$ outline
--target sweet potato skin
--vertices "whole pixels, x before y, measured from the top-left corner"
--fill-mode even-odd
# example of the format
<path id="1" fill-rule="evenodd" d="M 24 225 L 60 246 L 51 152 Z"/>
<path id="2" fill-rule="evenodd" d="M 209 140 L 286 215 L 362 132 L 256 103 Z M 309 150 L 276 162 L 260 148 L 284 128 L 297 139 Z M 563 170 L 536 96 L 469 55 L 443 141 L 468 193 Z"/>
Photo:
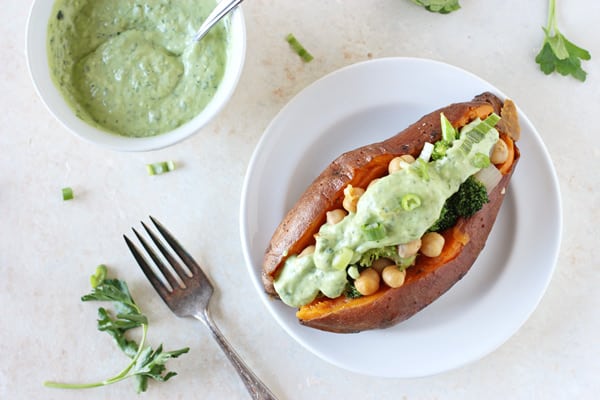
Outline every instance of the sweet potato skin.
<path id="1" fill-rule="evenodd" d="M 298 254 L 307 246 L 314 243 L 313 236 L 325 221 L 327 211 L 341 207 L 344 189 L 348 184 L 364 188 L 371 180 L 386 175 L 388 162 L 396 156 L 406 154 L 419 155 L 425 142 L 435 142 L 441 138 L 440 115 L 442 111 L 455 127 L 461 127 L 477 117 L 484 118 L 493 112 L 501 114 L 503 101 L 491 93 L 483 93 L 469 102 L 456 103 L 430 113 L 398 134 L 382 142 L 368 145 L 346 153 L 337 158 L 314 180 L 277 228 L 265 252 L 262 280 L 267 293 L 277 296 L 272 283 L 288 255 Z M 335 332 L 346 333 L 378 328 L 384 328 L 406 319 L 434 301 L 465 275 L 483 248 L 504 197 L 504 192 L 518 159 L 518 150 L 515 146 L 515 161 L 490 196 L 490 202 L 470 219 L 460 219 L 457 225 L 444 234 L 457 236 L 459 246 L 452 257 L 436 264 L 435 259 L 420 263 L 408 269 L 406 283 L 398 289 L 382 288 L 376 295 L 364 297 L 359 302 L 338 297 L 332 304 L 349 302 L 330 312 L 310 313 L 310 306 L 302 307 L 298 314 L 301 323 L 314 328 Z"/>
<path id="2" fill-rule="evenodd" d="M 313 318 L 299 320 L 304 325 L 323 330 L 339 333 L 351 333 L 370 329 L 385 328 L 407 319 L 433 302 L 448 290 L 468 272 L 484 247 L 504 198 L 507 186 L 517 162 L 518 158 L 513 162 L 510 172 L 505 175 L 489 196 L 490 202 L 474 215 L 467 219 L 462 218 L 444 235 L 459 235 L 466 242 L 454 259 L 439 265 L 435 259 L 420 258 L 426 263 L 418 263 L 407 270 L 407 277 L 404 285 L 396 289 L 384 288 L 380 296 L 374 297 L 373 301 L 362 302 L 357 306 L 345 308 Z"/>
<path id="3" fill-rule="evenodd" d="M 462 126 L 477 116 L 484 117 L 493 112 L 500 114 L 502 102 L 491 93 L 483 93 L 470 102 L 457 103 L 432 112 L 396 135 L 382 142 L 368 145 L 343 154 L 335 160 L 313 181 L 290 211 L 286 215 L 274 233 L 265 253 L 262 272 L 262 281 L 267 293 L 277 296 L 273 286 L 273 281 L 288 255 L 297 254 L 307 246 L 314 243 L 313 236 L 325 221 L 327 211 L 340 207 L 343 199 L 343 189 L 349 184 L 358 187 L 365 187 L 370 181 L 387 173 L 387 163 L 397 155 L 410 154 L 417 157 L 425 142 L 435 142 L 441 138 L 440 111 L 456 126 Z"/>

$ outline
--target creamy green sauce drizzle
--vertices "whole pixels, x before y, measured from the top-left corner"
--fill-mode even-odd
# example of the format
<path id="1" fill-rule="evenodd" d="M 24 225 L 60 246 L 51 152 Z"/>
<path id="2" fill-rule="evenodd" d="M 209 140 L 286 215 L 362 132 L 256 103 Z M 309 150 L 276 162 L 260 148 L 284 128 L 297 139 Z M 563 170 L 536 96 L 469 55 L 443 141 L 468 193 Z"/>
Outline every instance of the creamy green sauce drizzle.
<path id="1" fill-rule="evenodd" d="M 447 199 L 456 192 L 464 181 L 482 168 L 479 162 L 481 157 L 487 157 L 499 138 L 499 132 L 493 127 L 484 127 L 485 133 L 478 132 L 477 126 L 486 124 L 476 119 L 461 130 L 460 138 L 455 140 L 445 157 L 428 163 L 419 160 L 407 168 L 384 177 L 372 184 L 359 199 L 356 213 L 350 213 L 337 224 L 323 224 L 317 236 L 315 253 L 300 257 L 292 256 L 287 259 L 280 274 L 274 282 L 274 286 L 281 299 L 288 305 L 296 307 L 308 304 L 321 292 L 327 297 L 334 298 L 342 294 L 347 284 L 346 267 L 357 262 L 366 251 L 387 246 L 403 244 L 419 238 L 436 222 Z M 403 206 L 402 199 L 406 196 L 419 199 L 420 203 L 414 208 Z"/>
<path id="2" fill-rule="evenodd" d="M 228 45 L 227 23 L 221 23 L 215 27 L 198 43 L 191 43 L 192 36 L 216 3 L 211 0 L 56 0 L 48 26 L 48 59 L 53 81 L 79 118 L 101 129 L 125 136 L 142 137 L 160 134 L 180 126 L 201 112 L 214 95 L 223 77 Z"/>

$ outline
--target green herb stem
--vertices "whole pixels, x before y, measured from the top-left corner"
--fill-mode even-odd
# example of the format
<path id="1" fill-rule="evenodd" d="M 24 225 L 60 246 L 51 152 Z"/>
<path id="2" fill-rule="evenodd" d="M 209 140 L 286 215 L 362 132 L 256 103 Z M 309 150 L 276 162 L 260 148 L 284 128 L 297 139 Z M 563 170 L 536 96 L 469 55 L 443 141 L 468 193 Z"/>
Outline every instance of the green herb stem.
<path id="1" fill-rule="evenodd" d="M 569 41 L 560 31 L 558 27 L 558 23 L 556 5 L 556 0 L 549 0 L 549 5 L 547 25 L 542 28 L 544 32 L 544 40 L 541 48 L 535 59 L 536 63 L 540 64 L 540 69 L 546 74 L 557 72 L 564 76 L 570 75 L 581 81 L 585 81 L 587 74 L 581 67 L 581 60 L 591 60 L 591 54 L 586 50 Z"/>
<path id="2" fill-rule="evenodd" d="M 116 375 L 105 380 L 96 382 L 79 384 L 75 383 L 66 383 L 51 381 L 44 382 L 44 386 L 51 388 L 72 389 L 82 389 L 98 387 L 112 384 L 126 379 L 134 375 L 129 373 L 135 365 L 140 356 L 144 350 L 144 346 L 146 341 L 148 326 L 147 324 L 142 324 L 142 336 L 136 353 L 129 364 L 121 371 Z M 141 310 L 135 305 L 128 304 L 134 307 L 137 311 L 141 313 Z"/>
<path id="3" fill-rule="evenodd" d="M 547 25 L 547 29 L 550 31 L 558 32 L 556 14 L 556 0 L 550 0 L 549 3 L 549 8 Z"/>
<path id="4" fill-rule="evenodd" d="M 131 359 L 128 365 L 115 376 L 101 381 L 89 383 L 66 383 L 51 381 L 44 382 L 44 386 L 51 388 L 72 389 L 83 389 L 103 386 L 115 383 L 132 377 L 136 378 L 136 389 L 138 393 L 146 390 L 149 378 L 163 383 L 177 374 L 175 372 L 166 370 L 165 364 L 170 358 L 175 358 L 189 351 L 188 347 L 172 351 L 163 351 L 162 344 L 155 350 L 146 345 L 148 326 L 148 320 L 132 297 L 126 283 L 120 279 L 107 279 L 107 269 L 105 265 L 99 265 L 90 279 L 92 289 L 91 293 L 82 296 L 81 301 L 95 301 L 112 302 L 114 306 L 114 314 L 101 307 L 98 311 L 98 317 L 97 324 L 98 330 L 106 332 L 112 337 L 119 348 Z M 142 327 L 141 339 L 139 343 L 126 337 L 129 330 Z"/>

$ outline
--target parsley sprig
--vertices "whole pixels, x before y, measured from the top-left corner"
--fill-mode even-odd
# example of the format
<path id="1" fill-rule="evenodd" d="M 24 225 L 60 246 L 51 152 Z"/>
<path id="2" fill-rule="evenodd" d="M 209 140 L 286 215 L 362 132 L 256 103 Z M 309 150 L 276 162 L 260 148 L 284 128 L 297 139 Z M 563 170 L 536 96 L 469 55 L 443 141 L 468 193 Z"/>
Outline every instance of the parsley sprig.
<path id="1" fill-rule="evenodd" d="M 443 14 L 447 14 L 454 11 L 460 9 L 459 0 L 412 0 L 412 2 L 418 5 L 422 6 L 426 9 L 431 12 L 435 12 Z"/>
<path id="2" fill-rule="evenodd" d="M 171 358 L 175 358 L 189 351 L 188 347 L 173 351 L 163 351 L 162 344 L 155 350 L 145 345 L 148 328 L 148 320 L 134 300 L 131 295 L 126 282 L 116 279 L 108 279 L 106 266 L 100 265 L 90 279 L 92 287 L 92 292 L 81 297 L 81 301 L 100 301 L 111 302 L 114 307 L 114 313 L 102 307 L 98 308 L 98 315 L 97 326 L 98 330 L 106 332 L 112 337 L 117 345 L 132 361 L 120 372 L 113 377 L 97 382 L 77 384 L 54 382 L 45 382 L 44 385 L 48 387 L 68 389 L 77 389 L 90 388 L 108 385 L 133 377 L 136 381 L 136 389 L 138 393 L 146 391 L 149 379 L 164 382 L 176 375 L 175 371 L 166 371 L 165 363 Z M 132 329 L 142 327 L 141 338 L 139 343 L 127 337 L 127 333 Z"/>
<path id="3" fill-rule="evenodd" d="M 547 75 L 555 71 L 565 76 L 570 75 L 581 81 L 585 81 L 587 74 L 581 67 L 581 60 L 590 60 L 591 56 L 589 52 L 571 42 L 559 31 L 556 16 L 556 0 L 550 0 L 547 25 L 543 28 L 545 36 L 542 48 L 536 57 L 535 61 L 540 65 L 540 69 Z"/>
<path id="4" fill-rule="evenodd" d="M 547 25 L 543 28 L 545 35 L 544 41 L 540 50 L 535 59 L 539 65 L 541 70 L 547 75 L 557 72 L 564 76 L 570 75 L 581 81 L 585 81 L 587 74 L 581 67 L 581 60 L 591 60 L 591 54 L 586 50 L 576 45 L 570 41 L 562 34 L 558 28 L 556 13 L 556 0 L 549 0 L 549 8 Z M 447 14 L 460 9 L 459 0 L 410 0 L 414 3 L 423 7 L 430 12 L 435 12 L 443 14 Z"/>

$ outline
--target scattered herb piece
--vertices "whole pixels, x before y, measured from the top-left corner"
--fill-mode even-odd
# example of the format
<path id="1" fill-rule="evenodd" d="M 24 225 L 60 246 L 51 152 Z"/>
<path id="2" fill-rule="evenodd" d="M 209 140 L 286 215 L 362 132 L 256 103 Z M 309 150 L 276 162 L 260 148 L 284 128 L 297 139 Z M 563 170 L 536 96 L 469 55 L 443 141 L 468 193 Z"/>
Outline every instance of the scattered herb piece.
<path id="1" fill-rule="evenodd" d="M 97 267 L 95 272 L 94 274 L 90 276 L 90 283 L 92 288 L 95 288 L 104 282 L 106 278 L 107 274 L 107 267 L 103 264 L 102 264 Z"/>
<path id="2" fill-rule="evenodd" d="M 308 62 L 312 61 L 314 57 L 307 51 L 304 47 L 296 38 L 292 33 L 290 33 L 286 36 L 286 40 L 290 46 L 300 57 L 304 62 Z"/>
<path id="3" fill-rule="evenodd" d="M 361 231 L 365 236 L 368 241 L 377 241 L 383 239 L 386 235 L 386 229 L 384 225 L 379 222 L 372 222 L 374 223 L 365 224 L 361 226 Z"/>
<path id="4" fill-rule="evenodd" d="M 442 131 L 442 138 L 444 141 L 451 142 L 458 138 L 458 133 L 454 127 L 444 114 L 445 113 L 440 113 L 440 123 Z"/>
<path id="5" fill-rule="evenodd" d="M 62 20 L 64 18 L 64 14 L 63 14 L 62 10 L 59 10 L 56 16 L 57 20 Z"/>
<path id="6" fill-rule="evenodd" d="M 419 207 L 420 207 L 422 202 L 420 197 L 415 194 L 409 193 L 404 195 L 401 199 L 401 204 L 402 208 L 406 211 L 411 211 Z"/>
<path id="7" fill-rule="evenodd" d="M 362 297 L 362 295 L 356 288 L 353 282 L 352 283 L 348 282 L 345 289 L 344 293 L 347 298 L 353 299 L 357 298 Z"/>
<path id="8" fill-rule="evenodd" d="M 146 168 L 149 175 L 157 175 L 169 172 L 175 169 L 175 163 L 172 161 L 162 161 L 164 162 L 159 162 L 146 165 Z"/>
<path id="9" fill-rule="evenodd" d="M 586 50 L 576 45 L 570 41 L 559 31 L 556 14 L 556 0 L 549 0 L 549 8 L 547 25 L 542 28 L 545 34 L 544 41 L 540 50 L 535 59 L 536 63 L 540 65 L 540 69 L 547 75 L 557 72 L 564 76 L 570 75 L 583 82 L 587 76 L 587 72 L 581 68 L 581 60 L 587 61 L 591 59 L 591 54 Z M 443 14 L 447 14 L 460 9 L 459 0 L 410 0 L 414 3 L 423 7 L 429 11 Z"/>
<path id="10" fill-rule="evenodd" d="M 107 301 L 113 303 L 116 312 L 112 313 L 102 307 L 98 309 L 97 329 L 111 335 L 117 345 L 127 356 L 131 358 L 131 362 L 118 374 L 105 380 L 91 383 L 75 384 L 55 382 L 44 382 L 45 387 L 68 389 L 80 389 L 104 386 L 118 382 L 131 377 L 136 378 L 136 389 L 138 393 L 146 391 L 149 378 L 157 381 L 164 382 L 177 374 L 171 371 L 166 371 L 165 363 L 171 358 L 175 358 L 189 351 L 188 347 L 173 351 L 165 352 L 161 343 L 155 351 L 149 346 L 145 346 L 148 327 L 148 320 L 131 296 L 127 285 L 124 281 L 116 279 L 108 279 L 106 265 L 99 265 L 90 279 L 92 287 L 91 293 L 83 296 L 81 301 Z M 135 341 L 126 337 L 129 329 L 142 327 L 142 335 L 139 344 Z"/>
<path id="11" fill-rule="evenodd" d="M 571 42 L 559 31 L 556 16 L 556 0 L 550 0 L 547 25 L 543 28 L 545 35 L 544 41 L 541 49 L 534 60 L 540 65 L 540 69 L 547 75 L 555 71 L 564 76 L 571 75 L 575 78 L 581 81 L 585 81 L 587 74 L 581 67 L 581 60 L 590 60 L 591 56 L 589 52 Z"/>
<path id="12" fill-rule="evenodd" d="M 447 14 L 454 11 L 460 9 L 459 0 L 412 0 L 412 2 L 423 7 L 431 12 L 435 12 L 443 14 Z"/>
<path id="13" fill-rule="evenodd" d="M 63 201 L 71 200 L 74 198 L 73 191 L 71 187 L 64 187 L 66 188 L 62 188 L 62 195 Z"/>
<path id="14" fill-rule="evenodd" d="M 491 165 L 490 157 L 486 154 L 480 152 L 476 154 L 475 154 L 473 159 L 472 160 L 472 165 L 477 168 L 483 169 L 486 168 Z"/>

